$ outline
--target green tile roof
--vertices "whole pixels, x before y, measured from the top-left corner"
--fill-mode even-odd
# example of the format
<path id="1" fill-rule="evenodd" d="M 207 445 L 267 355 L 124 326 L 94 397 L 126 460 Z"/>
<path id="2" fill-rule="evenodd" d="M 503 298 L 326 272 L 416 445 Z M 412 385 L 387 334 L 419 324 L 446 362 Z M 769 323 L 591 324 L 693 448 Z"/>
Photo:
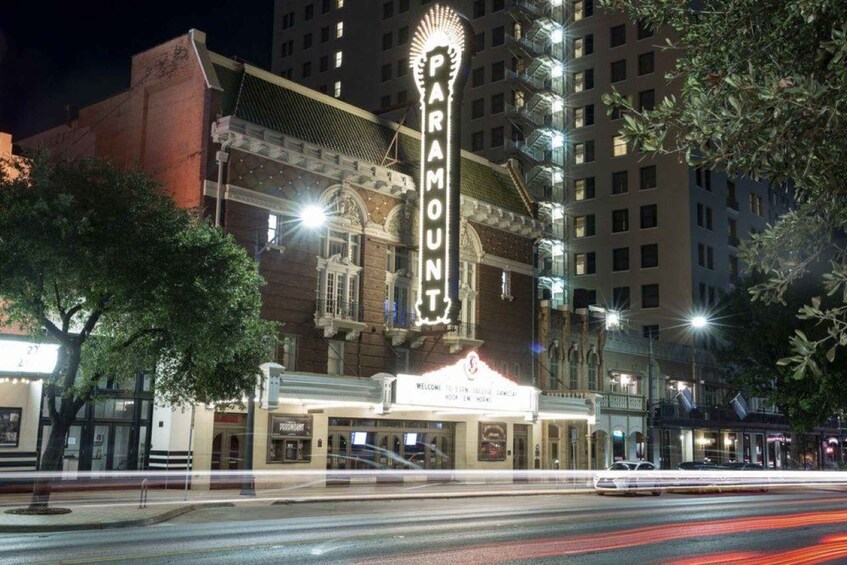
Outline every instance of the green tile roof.
<path id="1" fill-rule="evenodd" d="M 223 113 L 371 163 L 380 164 L 396 132 L 396 128 L 378 122 L 346 109 L 316 93 L 307 95 L 298 89 L 288 88 L 283 81 L 272 81 L 253 73 L 250 68 L 236 71 L 215 63 L 215 69 L 223 89 Z M 461 193 L 519 214 L 532 215 L 521 191 L 506 168 L 482 163 L 472 158 L 462 157 Z M 390 168 L 417 178 L 420 160 L 420 140 L 411 135 L 402 132 L 399 137 L 398 162 Z"/>

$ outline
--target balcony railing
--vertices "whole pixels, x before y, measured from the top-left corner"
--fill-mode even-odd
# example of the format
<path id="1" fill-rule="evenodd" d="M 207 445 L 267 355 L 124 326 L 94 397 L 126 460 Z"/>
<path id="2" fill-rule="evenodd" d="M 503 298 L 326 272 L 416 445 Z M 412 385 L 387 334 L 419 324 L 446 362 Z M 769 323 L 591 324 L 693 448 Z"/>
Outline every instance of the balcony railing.
<path id="1" fill-rule="evenodd" d="M 601 392 L 596 404 L 603 409 L 612 410 L 632 411 L 637 412 L 644 412 L 646 407 L 644 396 L 639 396 L 620 393 L 608 392 Z"/>
<path id="2" fill-rule="evenodd" d="M 388 309 L 384 312 L 385 318 L 385 324 L 387 327 L 407 329 L 414 329 L 418 326 L 415 325 L 416 314 L 415 311 L 400 311 Z"/>
<path id="3" fill-rule="evenodd" d="M 740 422 L 737 414 L 730 406 L 708 405 L 699 405 L 687 413 L 676 401 L 662 401 L 656 404 L 656 418 L 677 419 L 696 421 L 731 422 Z M 755 412 L 750 412 L 743 421 L 747 423 L 786 424 L 786 419 L 782 414 Z"/>
<path id="4" fill-rule="evenodd" d="M 318 298 L 317 303 L 316 316 L 319 318 L 330 318 L 354 321 L 359 321 L 361 317 L 359 305 L 358 301 L 342 301 L 334 299 Z"/>

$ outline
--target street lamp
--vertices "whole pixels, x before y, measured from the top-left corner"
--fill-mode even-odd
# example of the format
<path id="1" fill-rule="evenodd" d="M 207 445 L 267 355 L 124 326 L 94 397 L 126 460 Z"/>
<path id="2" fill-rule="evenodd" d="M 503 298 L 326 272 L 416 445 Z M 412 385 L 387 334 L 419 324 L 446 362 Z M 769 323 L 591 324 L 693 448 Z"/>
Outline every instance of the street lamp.
<path id="1" fill-rule="evenodd" d="M 695 329 L 701 329 L 705 328 L 708 324 L 708 320 L 705 316 L 701 315 L 695 315 L 690 321 L 691 327 Z"/>
<path id="2" fill-rule="evenodd" d="M 255 388 L 247 394 L 247 412 L 245 454 L 245 472 L 242 482 L 240 494 L 244 496 L 255 496 L 255 484 L 253 474 L 253 450 L 255 426 Z M 311 204 L 302 208 L 299 217 L 302 225 L 308 229 L 315 230 L 324 226 L 327 220 L 327 216 L 322 206 Z M 282 367 L 274 364 L 264 364 L 261 368 L 266 380 L 270 377 L 269 371 L 277 371 L 270 366 Z M 270 240 L 263 248 L 257 250 L 255 260 L 260 261 L 262 255 L 269 247 L 274 240 Z M 277 226 L 277 230 L 281 230 L 281 226 Z M 273 374 L 278 376 L 278 372 Z"/>

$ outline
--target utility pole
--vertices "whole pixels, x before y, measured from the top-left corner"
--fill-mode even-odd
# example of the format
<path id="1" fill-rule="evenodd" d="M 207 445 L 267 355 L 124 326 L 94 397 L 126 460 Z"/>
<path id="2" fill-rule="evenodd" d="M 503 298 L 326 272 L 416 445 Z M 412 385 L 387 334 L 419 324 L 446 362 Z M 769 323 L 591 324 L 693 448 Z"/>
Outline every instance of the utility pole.
<path id="1" fill-rule="evenodd" d="M 647 452 L 647 460 L 655 464 L 654 458 L 653 433 L 653 373 L 654 361 L 653 338 L 653 332 L 648 330 L 648 383 L 647 406 L 647 428 L 646 432 Z"/>

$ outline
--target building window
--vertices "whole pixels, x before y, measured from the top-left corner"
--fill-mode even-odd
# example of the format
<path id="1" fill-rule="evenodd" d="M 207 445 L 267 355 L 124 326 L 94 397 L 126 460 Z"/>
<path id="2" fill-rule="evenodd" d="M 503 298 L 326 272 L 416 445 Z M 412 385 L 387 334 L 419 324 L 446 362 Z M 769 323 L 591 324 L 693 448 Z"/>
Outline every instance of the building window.
<path id="1" fill-rule="evenodd" d="M 406 75 L 409 67 L 407 58 L 403 57 L 397 61 L 397 66 L 396 75 L 398 78 Z"/>
<path id="2" fill-rule="evenodd" d="M 281 46 L 281 57 L 286 57 L 293 54 L 293 40 L 286 41 L 288 42 L 283 42 Z"/>
<path id="3" fill-rule="evenodd" d="M 579 128 L 592 125 L 594 124 L 594 104 L 590 104 L 583 107 L 574 108 L 573 113 L 574 127 Z"/>
<path id="4" fill-rule="evenodd" d="M 343 61 L 343 52 L 339 50 L 335 52 L 335 68 L 341 68 Z"/>
<path id="5" fill-rule="evenodd" d="M 476 152 L 477 151 L 482 151 L 484 148 L 484 133 L 481 131 L 472 133 L 471 140 L 472 151 Z"/>
<path id="6" fill-rule="evenodd" d="M 491 114 L 498 114 L 504 112 L 504 95 L 501 93 L 491 96 Z"/>
<path id="7" fill-rule="evenodd" d="M 308 33 L 304 35 L 303 40 L 303 48 L 304 50 L 308 49 L 312 47 L 312 43 L 313 37 L 311 33 Z"/>
<path id="8" fill-rule="evenodd" d="M 727 207 L 738 210 L 739 204 L 737 200 L 736 190 L 736 186 L 735 182 L 727 180 Z"/>
<path id="9" fill-rule="evenodd" d="M 622 81 L 626 79 L 626 59 L 616 61 L 612 62 L 610 66 L 610 82 L 614 83 Z"/>
<path id="10" fill-rule="evenodd" d="M 561 381 L 559 377 L 560 373 L 560 367 L 558 353 L 558 349 L 552 346 L 549 350 L 549 389 L 559 389 Z"/>
<path id="11" fill-rule="evenodd" d="M 616 195 L 623 194 L 628 192 L 628 171 L 620 171 L 612 173 L 612 195 Z"/>
<path id="12" fill-rule="evenodd" d="M 390 247 L 387 251 L 385 300 L 385 323 L 395 327 L 411 327 L 414 323 L 414 296 L 413 267 L 414 263 L 412 255 L 409 249 L 401 247 Z"/>
<path id="13" fill-rule="evenodd" d="M 408 26 L 403 26 L 398 31 L 398 45 L 403 45 L 407 43 L 409 38 L 409 30 Z"/>
<path id="14" fill-rule="evenodd" d="M 593 16 L 593 0 L 575 0 L 573 3 L 573 20 L 578 21 Z"/>
<path id="15" fill-rule="evenodd" d="M 485 16 L 485 0 L 475 0 L 473 4 L 473 18 L 479 18 Z"/>
<path id="16" fill-rule="evenodd" d="M 629 247 L 624 247 L 622 248 L 614 248 L 612 252 L 613 264 L 611 269 L 615 272 L 626 271 L 630 269 L 629 258 Z"/>
<path id="17" fill-rule="evenodd" d="M 397 104 L 406 103 L 408 99 L 408 92 L 405 90 L 397 92 Z"/>
<path id="18" fill-rule="evenodd" d="M 327 368 L 327 374 L 332 375 L 344 375 L 344 341 L 340 340 L 329 340 L 328 343 Z"/>
<path id="19" fill-rule="evenodd" d="M 335 35 L 337 39 L 339 39 L 343 37 L 343 33 L 344 25 L 343 21 L 340 21 L 336 23 L 336 33 Z"/>
<path id="20" fill-rule="evenodd" d="M 325 55 L 320 58 L 319 63 L 319 72 L 324 72 L 328 70 L 328 56 Z"/>
<path id="21" fill-rule="evenodd" d="M 311 76 L 312 70 L 312 66 L 311 62 L 307 62 L 303 64 L 302 71 L 302 77 L 304 78 L 308 78 Z"/>
<path id="22" fill-rule="evenodd" d="M 640 168 L 640 190 L 644 190 L 656 188 L 657 184 L 657 170 L 655 165 L 652 165 Z"/>
<path id="23" fill-rule="evenodd" d="M 739 274 L 739 270 L 738 257 L 735 255 L 729 255 L 729 279 L 732 284 L 737 281 Z"/>
<path id="24" fill-rule="evenodd" d="M 641 229 L 645 229 L 656 228 L 658 224 L 657 209 L 657 204 L 641 205 L 640 212 L 640 225 Z"/>
<path id="25" fill-rule="evenodd" d="M 579 386 L 578 354 L 573 348 L 568 354 L 569 366 L 569 390 L 578 390 Z"/>
<path id="26" fill-rule="evenodd" d="M 478 119 L 483 117 L 484 113 L 484 98 L 480 98 L 473 101 L 471 106 L 472 110 L 471 115 L 473 119 Z"/>
<path id="27" fill-rule="evenodd" d="M 649 74 L 654 72 L 655 68 L 655 60 L 654 51 L 644 53 L 640 54 L 638 58 L 638 75 L 644 75 Z"/>
<path id="28" fill-rule="evenodd" d="M 324 43 L 328 41 L 329 41 L 329 33 L 330 29 L 327 25 L 327 27 L 322 27 L 321 30 L 321 42 Z"/>
<path id="29" fill-rule="evenodd" d="M 502 147 L 504 142 L 504 127 L 500 126 L 491 129 L 491 148 Z"/>
<path id="30" fill-rule="evenodd" d="M 501 300 L 513 300 L 512 291 L 512 275 L 511 270 L 507 268 L 501 272 Z"/>
<path id="31" fill-rule="evenodd" d="M 592 89 L 593 87 L 593 69 L 587 69 L 580 72 L 574 73 L 573 78 L 574 92 L 577 93 Z"/>
<path id="32" fill-rule="evenodd" d="M 481 52 L 485 49 L 485 34 L 486 33 L 482 32 L 474 35 L 473 46 L 474 50 L 474 54 L 477 54 Z"/>
<path id="33" fill-rule="evenodd" d="M 388 64 L 384 64 L 381 68 L 381 78 L 382 82 L 389 81 L 392 77 L 392 66 L 389 62 Z"/>
<path id="34" fill-rule="evenodd" d="M 643 22 L 639 21 L 637 25 L 637 39 L 640 40 L 652 37 L 654 33 L 651 27 Z"/>
<path id="35" fill-rule="evenodd" d="M 708 191 L 712 191 L 711 182 L 711 170 L 705 170 L 699 167 L 695 169 L 695 182 L 698 187 L 704 188 Z"/>
<path id="36" fill-rule="evenodd" d="M 336 0 L 336 8 L 339 9 L 343 8 L 344 6 L 344 0 Z"/>
<path id="37" fill-rule="evenodd" d="M 491 43 L 492 47 L 503 45 L 505 41 L 505 26 L 500 26 L 493 29 L 492 32 L 492 38 Z"/>
<path id="38" fill-rule="evenodd" d="M 329 12 L 331 8 L 331 4 L 330 0 L 322 0 L 322 13 L 324 14 Z"/>
<path id="39" fill-rule="evenodd" d="M 399 13 L 404 13 L 408 11 L 410 6 L 410 1 L 408 0 L 399 0 Z"/>
<path id="40" fill-rule="evenodd" d="M 576 253 L 574 257 L 575 275 L 584 275 L 595 274 L 596 270 L 596 257 L 595 252 L 587 252 L 585 253 Z"/>
<path id="41" fill-rule="evenodd" d="M 295 20 L 295 16 L 294 12 L 291 12 L 282 16 L 281 29 L 285 30 L 294 25 Z"/>
<path id="42" fill-rule="evenodd" d="M 649 111 L 654 110 L 655 106 L 655 91 L 652 89 L 648 90 L 639 92 L 639 107 L 641 111 Z"/>
<path id="43" fill-rule="evenodd" d="M 574 164 L 581 164 L 594 161 L 594 141 L 585 141 L 587 142 L 575 143 L 573 146 Z"/>
<path id="44" fill-rule="evenodd" d="M 628 151 L 628 146 L 626 141 L 624 137 L 619 135 L 613 136 L 613 156 L 616 157 L 623 156 L 627 155 Z"/>
<path id="45" fill-rule="evenodd" d="M 476 87 L 480 86 L 484 84 L 484 67 L 478 67 L 472 70 L 472 87 Z"/>
<path id="46" fill-rule="evenodd" d="M 505 9 L 505 0 L 492 0 L 492 4 L 491 8 L 492 12 L 496 12 L 501 11 Z"/>
<path id="47" fill-rule="evenodd" d="M 576 216 L 574 219 L 574 236 L 578 238 L 594 236 L 595 234 L 595 214 L 588 214 L 590 215 Z"/>
<path id="48" fill-rule="evenodd" d="M 341 81 L 335 81 L 334 84 L 333 89 L 334 97 L 336 98 L 340 98 L 342 94 L 342 85 Z"/>
<path id="49" fill-rule="evenodd" d="M 763 201 L 760 195 L 751 192 L 749 196 L 750 209 L 751 213 L 756 215 L 762 217 L 764 216 L 763 205 Z"/>
<path id="50" fill-rule="evenodd" d="M 625 232 L 629 230 L 628 213 L 628 209 L 620 209 L 612 211 L 612 232 L 615 233 Z"/>
<path id="51" fill-rule="evenodd" d="M 595 198 L 594 177 L 586 177 L 588 178 L 576 179 L 574 182 L 574 199 L 577 201 L 581 201 Z"/>
<path id="52" fill-rule="evenodd" d="M 709 230 L 713 230 L 713 209 L 698 202 L 696 209 L 697 213 L 697 224 L 699 227 L 703 227 Z"/>
<path id="53" fill-rule="evenodd" d="M 642 308 L 659 308 L 659 284 L 647 284 L 641 286 L 642 294 Z"/>
<path id="54" fill-rule="evenodd" d="M 598 364 L 597 355 L 594 353 L 590 353 L 588 356 L 587 368 L 588 374 L 588 389 L 593 391 L 598 390 Z"/>
<path id="55" fill-rule="evenodd" d="M 314 16 L 314 4 L 310 4 L 305 7 L 304 15 L 304 19 L 307 20 L 311 20 Z"/>
<path id="56" fill-rule="evenodd" d="M 393 47 L 393 35 L 391 31 L 387 33 L 383 34 L 382 41 L 382 50 L 387 50 Z"/>
<path id="57" fill-rule="evenodd" d="M 612 48 L 620 46 L 626 44 L 626 28 L 625 24 L 620 24 L 622 25 L 615 26 L 610 29 L 610 47 Z"/>
<path id="58" fill-rule="evenodd" d="M 737 235 L 737 221 L 732 218 L 728 218 L 727 222 L 728 236 L 728 244 L 731 246 L 738 247 L 739 241 Z"/>
<path id="59" fill-rule="evenodd" d="M 459 297 L 461 301 L 460 326 L 459 331 L 462 337 L 473 339 L 475 338 L 476 306 L 477 285 L 476 276 L 477 273 L 476 264 L 466 261 L 461 261 L 459 272 Z"/>
<path id="60" fill-rule="evenodd" d="M 294 220 L 293 218 L 279 214 L 271 213 L 268 216 L 268 225 L 266 242 L 268 246 L 274 248 L 282 248 L 284 241 L 284 230 L 286 225 L 291 225 Z"/>
<path id="61" fill-rule="evenodd" d="M 697 252 L 698 250 L 698 266 L 705 267 L 705 245 L 701 243 L 698 243 Z"/>
<path id="62" fill-rule="evenodd" d="M 710 270 L 714 270 L 714 249 L 710 246 L 706 246 L 706 268 Z"/>
<path id="63" fill-rule="evenodd" d="M 644 325 L 642 328 L 643 337 L 646 339 L 659 340 L 660 334 L 659 325 Z"/>
<path id="64" fill-rule="evenodd" d="M 505 78 L 505 66 L 503 61 L 499 61 L 492 64 L 491 69 L 491 81 L 494 82 L 502 80 Z"/>
<path id="65" fill-rule="evenodd" d="M 652 244 L 641 245 L 641 268 L 643 269 L 659 267 L 658 244 Z"/>
<path id="66" fill-rule="evenodd" d="M 285 334 L 282 338 L 277 341 L 274 359 L 275 362 L 284 366 L 287 371 L 295 371 L 297 368 L 297 350 L 298 336 Z"/>
<path id="67" fill-rule="evenodd" d="M 390 106 L 391 104 L 391 96 L 389 95 L 385 95 L 381 97 L 380 102 L 380 109 L 384 109 Z"/>
<path id="68" fill-rule="evenodd" d="M 614 287 L 612 293 L 612 309 L 617 311 L 628 310 L 630 309 L 631 302 L 630 295 L 630 287 L 626 286 L 627 287 Z"/>
<path id="69" fill-rule="evenodd" d="M 593 34 L 588 34 L 582 37 L 576 38 L 573 41 L 573 57 L 578 58 L 589 55 L 593 53 Z"/>
<path id="70" fill-rule="evenodd" d="M 392 17 L 394 11 L 393 0 L 383 3 L 383 10 L 382 19 L 388 19 Z"/>

